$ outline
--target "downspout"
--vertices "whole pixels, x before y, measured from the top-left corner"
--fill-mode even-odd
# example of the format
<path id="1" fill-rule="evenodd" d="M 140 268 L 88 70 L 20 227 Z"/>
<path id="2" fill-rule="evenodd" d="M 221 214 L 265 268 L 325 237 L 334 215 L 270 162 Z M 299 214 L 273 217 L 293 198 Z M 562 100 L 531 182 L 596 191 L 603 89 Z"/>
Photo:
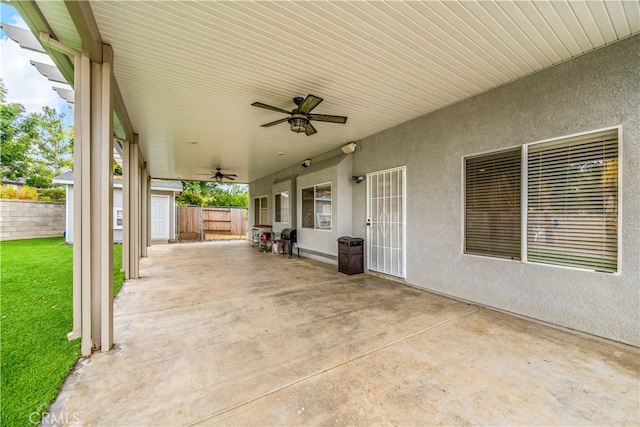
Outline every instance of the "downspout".
<path id="1" fill-rule="evenodd" d="M 82 325 L 82 287 L 81 273 L 82 255 L 81 251 L 75 250 L 73 252 L 73 329 L 66 335 L 69 341 L 74 340 L 81 337 Z M 55 39 L 48 33 L 44 32 L 40 32 L 39 37 L 41 42 L 51 48 L 69 56 L 73 60 L 74 72 L 74 89 L 78 89 L 81 84 L 81 76 L 74 70 L 77 70 L 77 62 L 80 60 L 81 52 L 66 45 Z M 82 177 L 74 176 L 74 224 L 74 239 L 77 241 L 80 237 L 80 227 L 75 226 L 80 221 L 82 213 L 80 204 L 75 199 L 80 195 L 79 188 L 75 184 L 82 181 Z M 81 153 L 74 154 L 74 170 L 81 170 L 77 165 L 80 161 Z M 75 105 L 79 105 L 78 98 Z M 81 149 L 81 147 L 76 147 L 76 149 Z"/>

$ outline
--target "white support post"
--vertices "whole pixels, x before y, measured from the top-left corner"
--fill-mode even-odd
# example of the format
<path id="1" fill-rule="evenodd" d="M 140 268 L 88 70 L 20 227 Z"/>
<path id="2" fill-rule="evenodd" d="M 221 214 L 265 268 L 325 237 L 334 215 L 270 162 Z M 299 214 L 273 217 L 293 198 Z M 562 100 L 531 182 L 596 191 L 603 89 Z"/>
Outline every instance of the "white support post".
<path id="1" fill-rule="evenodd" d="M 140 237 L 140 190 L 139 192 L 141 170 L 139 165 L 140 157 L 137 135 L 134 135 L 134 140 L 125 142 L 123 146 L 124 159 L 123 172 L 123 205 L 124 209 L 123 213 L 124 217 L 123 232 L 123 264 L 127 279 L 139 279 Z"/>
<path id="2" fill-rule="evenodd" d="M 140 239 L 139 238 L 140 221 L 139 196 L 140 179 L 139 156 L 138 135 L 134 135 L 134 144 L 130 144 L 130 192 L 131 224 L 130 236 L 131 238 L 130 259 L 131 265 L 131 278 L 135 279 L 139 278 Z"/>
<path id="3" fill-rule="evenodd" d="M 97 119 L 101 125 L 99 143 L 100 156 L 99 173 L 101 178 L 99 223 L 100 227 L 100 254 L 99 258 L 100 268 L 100 325 L 101 329 L 100 340 L 100 347 L 102 351 L 109 351 L 113 345 L 113 140 L 113 99 L 112 90 L 113 52 L 111 46 L 103 44 L 103 61 L 100 67 L 101 97 L 100 95 L 101 104 L 100 115 Z"/>
<path id="4" fill-rule="evenodd" d="M 147 251 L 149 244 L 149 182 L 149 178 L 145 162 L 141 171 L 142 176 L 141 183 L 141 257 L 147 257 Z"/>
<path id="5" fill-rule="evenodd" d="M 76 236 L 74 240 L 74 252 L 79 252 L 81 257 L 81 293 L 82 309 L 81 332 L 81 352 L 84 357 L 91 354 L 93 347 L 91 328 L 92 320 L 92 288 L 91 283 L 92 279 L 91 264 L 91 177 L 91 137 L 92 83 L 91 60 L 85 53 L 80 56 L 80 69 L 74 71 L 81 73 L 81 86 L 79 92 L 81 99 L 81 109 L 76 108 L 75 112 L 76 122 L 80 121 L 81 133 L 76 131 L 75 144 L 81 146 L 81 167 L 79 171 L 74 171 L 74 176 L 82 181 L 81 190 L 74 195 L 74 203 L 81 205 L 81 215 L 77 216 L 80 226 L 74 229 Z"/>
<path id="6" fill-rule="evenodd" d="M 123 186 L 123 237 L 122 264 L 125 275 L 125 279 L 132 279 L 131 272 L 132 271 L 131 264 L 131 247 L 132 243 L 131 234 L 132 213 L 131 202 L 131 162 L 130 157 L 131 145 L 132 145 L 130 141 L 123 141 L 123 174 L 122 178 Z"/>
<path id="7" fill-rule="evenodd" d="M 76 141 L 74 144 L 74 186 L 73 223 L 72 227 L 74 231 L 73 268 L 73 324 L 72 331 L 67 334 L 68 341 L 74 340 L 82 336 L 82 250 L 77 248 L 81 248 L 82 240 L 82 235 L 81 231 L 82 223 L 82 190 L 83 186 L 82 175 L 83 144 L 81 142 L 81 138 L 83 130 L 82 121 L 83 101 L 83 88 L 82 75 L 81 56 L 78 51 L 74 56 L 74 65 L 76 70 L 74 74 L 74 79 L 75 97 L 74 101 L 75 107 L 74 122 Z"/>
<path id="8" fill-rule="evenodd" d="M 68 336 L 69 340 L 81 337 L 81 351 L 84 356 L 89 356 L 94 349 L 109 351 L 113 343 L 113 315 L 112 308 L 113 296 L 112 165 L 113 161 L 112 146 L 113 123 L 112 116 L 112 55 L 110 46 L 103 46 L 106 60 L 101 64 L 94 62 L 84 53 L 78 55 L 75 62 L 75 122 L 74 179 L 74 329 Z M 80 309 L 76 309 L 75 305 L 78 300 Z"/>
<path id="9" fill-rule="evenodd" d="M 74 211 L 73 286 L 73 330 L 67 335 L 69 340 L 81 338 L 81 351 L 83 356 L 89 356 L 94 349 L 109 351 L 113 344 L 113 126 L 114 93 L 113 64 L 113 52 L 110 46 L 98 44 L 102 51 L 93 51 L 93 59 L 87 51 L 80 52 L 61 43 L 46 33 L 41 33 L 40 38 L 44 44 L 73 58 L 74 63 L 75 119 L 74 168 Z"/>

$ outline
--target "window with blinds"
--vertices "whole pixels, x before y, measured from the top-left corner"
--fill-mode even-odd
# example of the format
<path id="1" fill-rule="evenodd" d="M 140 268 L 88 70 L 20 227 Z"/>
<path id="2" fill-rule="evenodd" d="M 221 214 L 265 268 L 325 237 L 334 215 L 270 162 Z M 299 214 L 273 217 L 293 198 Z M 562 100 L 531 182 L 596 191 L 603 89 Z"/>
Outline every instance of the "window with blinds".
<path id="1" fill-rule="evenodd" d="M 465 253 L 469 254 L 490 256 L 517 260 L 521 260 L 521 149 L 518 148 L 465 159 Z"/>
<path id="2" fill-rule="evenodd" d="M 590 269 L 607 272 L 617 272 L 618 224 L 618 133 L 616 129 L 548 143 L 532 144 L 528 146 L 527 161 L 527 259 L 534 262 Z"/>

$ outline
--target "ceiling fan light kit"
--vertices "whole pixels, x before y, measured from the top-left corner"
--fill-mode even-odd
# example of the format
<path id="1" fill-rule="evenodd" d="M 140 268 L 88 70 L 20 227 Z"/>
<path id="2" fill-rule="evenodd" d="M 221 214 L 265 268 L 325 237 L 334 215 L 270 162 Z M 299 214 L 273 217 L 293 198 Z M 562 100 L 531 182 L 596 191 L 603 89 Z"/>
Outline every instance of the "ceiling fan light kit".
<path id="1" fill-rule="evenodd" d="M 307 127 L 309 123 L 305 115 L 299 114 L 292 114 L 292 117 L 288 121 L 290 125 L 292 131 L 296 133 L 305 132 Z"/>
<path id="2" fill-rule="evenodd" d="M 216 182 L 219 183 L 223 182 L 223 178 L 228 180 L 233 181 L 237 178 L 237 174 L 224 174 L 221 172 L 221 168 L 216 168 L 216 172 L 210 171 L 215 175 L 213 175 L 209 178 L 212 179 Z M 208 174 L 198 174 L 201 175 L 210 175 Z"/>
<path id="3" fill-rule="evenodd" d="M 310 94 L 306 98 L 298 97 L 292 98 L 297 107 L 290 112 L 283 109 L 259 102 L 255 102 L 250 105 L 257 107 L 275 111 L 289 115 L 290 116 L 272 122 L 261 125 L 261 127 L 270 127 L 279 123 L 288 122 L 291 130 L 296 133 L 304 133 L 309 136 L 318 132 L 311 123 L 311 120 L 333 123 L 337 123 L 342 124 L 346 123 L 347 117 L 343 116 L 338 116 L 319 114 L 309 114 L 313 109 L 323 101 L 323 99 L 314 95 Z"/>

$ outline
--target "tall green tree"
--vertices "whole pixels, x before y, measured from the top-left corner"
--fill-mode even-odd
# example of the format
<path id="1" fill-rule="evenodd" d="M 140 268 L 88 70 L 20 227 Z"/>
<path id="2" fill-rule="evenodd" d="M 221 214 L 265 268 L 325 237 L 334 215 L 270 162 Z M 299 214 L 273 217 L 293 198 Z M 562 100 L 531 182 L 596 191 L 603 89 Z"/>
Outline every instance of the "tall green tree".
<path id="1" fill-rule="evenodd" d="M 16 103 L 7 103 L 7 90 L 0 79 L 0 177 L 8 179 L 25 178 L 27 185 L 40 188 L 51 187 L 53 177 L 72 168 L 73 160 L 73 128 L 66 126 L 64 113 L 58 113 L 54 108 L 44 107 L 40 113 L 27 114 L 23 105 Z"/>
<path id="2" fill-rule="evenodd" d="M 20 178 L 26 177 L 29 168 L 30 160 L 30 150 L 33 140 L 39 137 L 36 130 L 37 122 L 33 116 L 25 114 L 24 106 L 18 103 L 7 103 L 6 96 L 8 91 L 0 79 L 0 177 L 13 180 Z"/>
<path id="3" fill-rule="evenodd" d="M 27 178 L 27 184 L 37 187 L 51 187 L 53 177 L 71 169 L 73 164 L 73 129 L 65 127 L 65 113 L 58 113 L 53 107 L 43 107 L 42 113 L 35 113 L 31 115 L 36 124 L 37 137 L 33 141 L 31 149 L 31 160 Z"/>

